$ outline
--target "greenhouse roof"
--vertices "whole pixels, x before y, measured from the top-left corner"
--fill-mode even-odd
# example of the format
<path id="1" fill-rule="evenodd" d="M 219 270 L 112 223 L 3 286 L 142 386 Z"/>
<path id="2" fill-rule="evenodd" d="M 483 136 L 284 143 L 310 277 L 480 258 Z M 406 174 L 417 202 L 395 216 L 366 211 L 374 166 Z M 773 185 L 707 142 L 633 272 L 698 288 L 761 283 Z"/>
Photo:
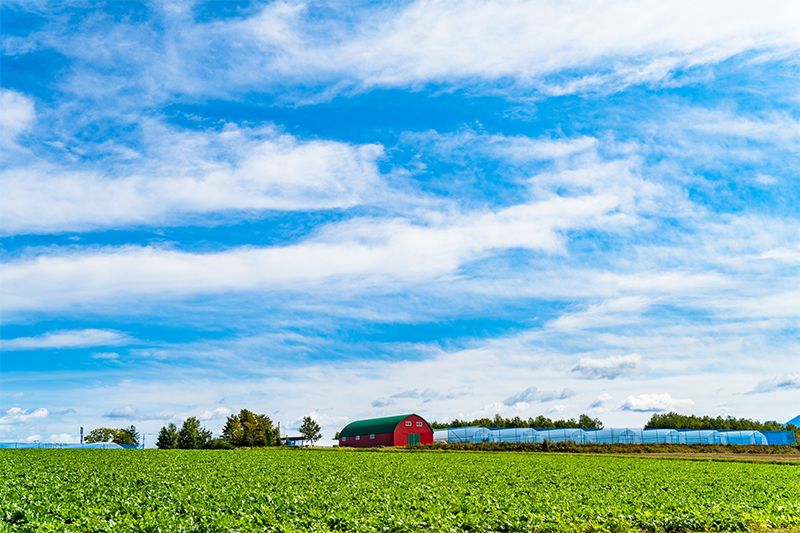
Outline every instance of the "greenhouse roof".
<path id="1" fill-rule="evenodd" d="M 420 416 L 413 414 L 407 414 L 388 417 L 361 420 L 352 422 L 345 427 L 340 433 L 340 437 L 346 437 L 358 435 L 390 433 L 394 432 L 398 424 L 409 416 Z"/>

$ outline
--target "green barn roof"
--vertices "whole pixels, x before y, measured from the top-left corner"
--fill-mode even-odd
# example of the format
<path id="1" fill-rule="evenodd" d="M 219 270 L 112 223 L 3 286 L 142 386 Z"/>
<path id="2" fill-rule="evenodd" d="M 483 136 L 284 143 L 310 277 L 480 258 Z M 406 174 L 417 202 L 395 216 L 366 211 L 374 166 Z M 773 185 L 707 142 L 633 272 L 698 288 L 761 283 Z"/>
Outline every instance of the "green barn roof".
<path id="1" fill-rule="evenodd" d="M 345 427 L 339 434 L 340 437 L 348 437 L 358 435 L 389 433 L 393 433 L 400 422 L 410 416 L 420 416 L 413 414 L 407 414 L 380 418 L 361 420 L 352 422 Z"/>

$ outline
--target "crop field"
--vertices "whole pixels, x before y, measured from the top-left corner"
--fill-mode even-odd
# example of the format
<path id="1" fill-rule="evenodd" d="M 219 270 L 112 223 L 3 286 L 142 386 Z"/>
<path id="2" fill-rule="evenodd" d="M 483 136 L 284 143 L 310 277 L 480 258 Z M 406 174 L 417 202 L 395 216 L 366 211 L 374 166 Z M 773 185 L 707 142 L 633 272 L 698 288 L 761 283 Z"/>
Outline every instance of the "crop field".
<path id="1" fill-rule="evenodd" d="M 0 531 L 175 532 L 328 531 L 377 532 L 433 531 L 454 532 L 524 531 L 528 532 L 731 531 L 777 529 L 800 531 L 800 466 L 686 461 L 606 456 L 491 453 L 384 453 L 312 450 L 194 451 L 166 450 L 4 450 L 0 452 Z"/>

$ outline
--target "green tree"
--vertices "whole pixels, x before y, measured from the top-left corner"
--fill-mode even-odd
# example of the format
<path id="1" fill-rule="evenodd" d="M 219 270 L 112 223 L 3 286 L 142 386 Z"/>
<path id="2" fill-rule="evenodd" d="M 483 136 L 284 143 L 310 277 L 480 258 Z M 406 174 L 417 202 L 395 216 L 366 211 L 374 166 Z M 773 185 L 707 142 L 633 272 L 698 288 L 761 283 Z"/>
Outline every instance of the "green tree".
<path id="1" fill-rule="evenodd" d="M 120 445 L 137 446 L 140 444 L 140 435 L 136 429 L 132 424 L 128 429 L 112 428 L 98 428 L 94 429 L 87 435 L 83 438 L 85 443 L 90 443 L 113 442 Z"/>
<path id="2" fill-rule="evenodd" d="M 200 421 L 195 417 L 190 417 L 184 421 L 178 435 L 178 447 L 182 449 L 198 449 L 207 447 L 212 437 L 212 433 L 201 426 Z"/>
<path id="3" fill-rule="evenodd" d="M 120 445 L 137 446 L 140 444 L 140 435 L 136 430 L 135 426 L 131 425 L 127 429 L 123 429 L 119 430 L 114 441 L 115 442 Z"/>
<path id="4" fill-rule="evenodd" d="M 303 417 L 303 422 L 299 429 L 300 434 L 307 440 L 311 441 L 312 444 L 321 438 L 320 427 L 310 416 Z"/>
<path id="5" fill-rule="evenodd" d="M 221 437 L 235 447 L 242 445 L 244 433 L 242 425 L 238 416 L 234 415 L 228 416 L 225 424 L 223 427 Z"/>
<path id="6" fill-rule="evenodd" d="M 529 419 L 529 427 L 538 428 L 554 428 L 555 426 L 552 420 L 542 415 L 538 415 L 535 419 Z"/>
<path id="7" fill-rule="evenodd" d="M 332 441 L 333 440 L 338 441 L 340 437 L 340 432 L 337 431 L 333 437 Z"/>
<path id="8" fill-rule="evenodd" d="M 232 415 L 228 417 L 222 431 L 222 438 L 234 446 L 248 446 L 252 447 L 259 446 L 269 446 L 275 444 L 277 439 L 277 428 L 274 428 L 272 421 L 269 417 L 263 414 L 257 414 L 243 408 L 238 415 Z"/>
<path id="9" fill-rule="evenodd" d="M 161 449 L 173 449 L 178 447 L 179 432 L 175 424 L 170 422 L 167 426 L 162 427 L 159 433 L 156 443 L 157 447 Z"/>
<path id="10" fill-rule="evenodd" d="M 578 427 L 585 429 L 602 429 L 604 426 L 599 418 L 592 419 L 587 414 L 581 414 L 578 421 Z"/>
<path id="11" fill-rule="evenodd" d="M 553 423 L 556 428 L 578 428 L 578 422 L 573 418 L 566 420 L 555 420 Z"/>
<path id="12" fill-rule="evenodd" d="M 119 431 L 118 429 L 104 428 L 97 428 L 90 431 L 84 438 L 84 443 L 91 443 L 112 442 L 117 434 L 115 433 Z"/>

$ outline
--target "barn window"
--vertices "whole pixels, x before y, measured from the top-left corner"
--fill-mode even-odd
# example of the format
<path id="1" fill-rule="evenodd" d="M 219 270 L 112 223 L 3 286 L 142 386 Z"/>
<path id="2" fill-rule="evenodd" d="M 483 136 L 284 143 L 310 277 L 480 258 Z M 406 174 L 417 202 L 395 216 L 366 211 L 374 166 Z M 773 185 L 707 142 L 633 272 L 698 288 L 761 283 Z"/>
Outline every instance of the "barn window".
<path id="1" fill-rule="evenodd" d="M 416 423 L 416 427 L 421 427 L 423 426 L 422 422 L 418 421 Z"/>
<path id="2" fill-rule="evenodd" d="M 410 427 L 412 425 L 410 421 L 406 421 L 405 423 L 405 427 L 406 426 Z"/>
<path id="3" fill-rule="evenodd" d="M 342 437 L 342 441 L 345 442 L 346 441 L 346 437 Z"/>
<path id="4" fill-rule="evenodd" d="M 359 441 L 357 440 L 360 440 L 360 436 L 356 436 L 355 439 L 355 440 Z"/>
<path id="5" fill-rule="evenodd" d="M 370 439 L 374 439 L 375 437 L 375 435 L 374 434 L 370 434 Z"/>

